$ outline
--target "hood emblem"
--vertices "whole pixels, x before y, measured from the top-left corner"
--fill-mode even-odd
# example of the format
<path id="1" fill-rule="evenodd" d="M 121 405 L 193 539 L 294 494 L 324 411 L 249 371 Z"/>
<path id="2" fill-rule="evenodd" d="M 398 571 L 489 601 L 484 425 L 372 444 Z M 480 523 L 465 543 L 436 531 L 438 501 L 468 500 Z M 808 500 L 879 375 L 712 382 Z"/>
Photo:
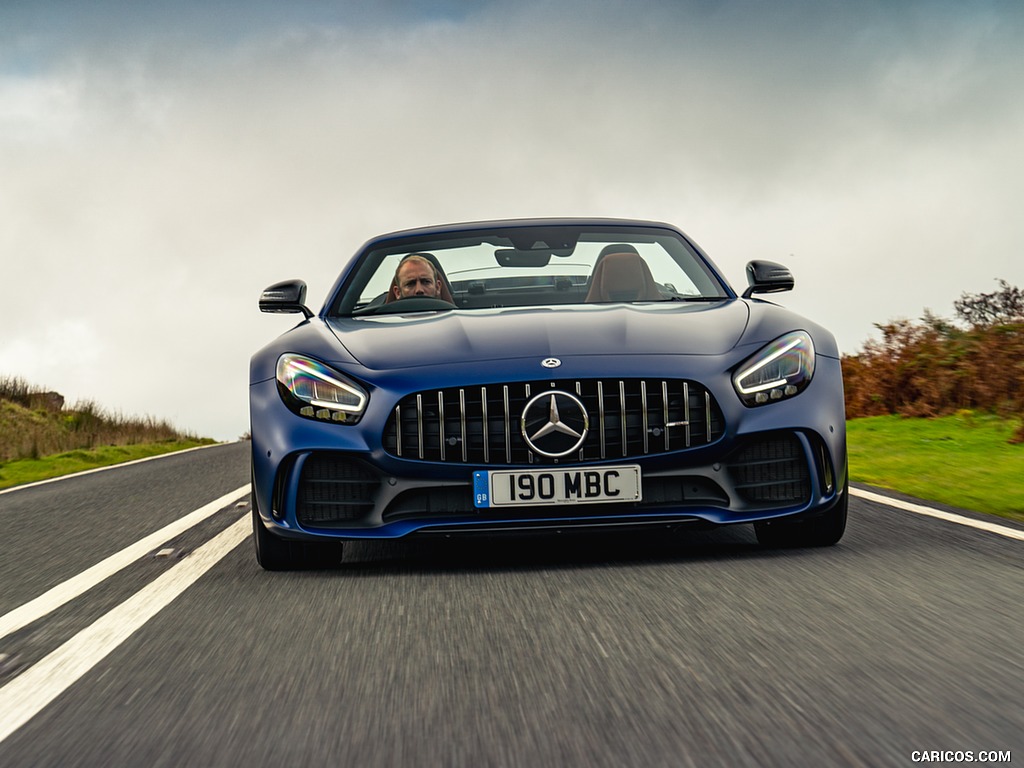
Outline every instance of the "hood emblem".
<path id="1" fill-rule="evenodd" d="M 549 369 L 557 368 L 561 365 L 561 361 L 557 358 L 552 357 L 544 359 L 541 363 L 542 366 Z"/>
<path id="2" fill-rule="evenodd" d="M 589 418 L 585 407 L 579 399 L 568 393 L 556 390 L 542 393 L 529 400 L 523 410 L 521 420 L 521 432 L 527 444 L 534 452 L 549 458 L 558 458 L 574 452 L 583 445 L 589 430 Z"/>

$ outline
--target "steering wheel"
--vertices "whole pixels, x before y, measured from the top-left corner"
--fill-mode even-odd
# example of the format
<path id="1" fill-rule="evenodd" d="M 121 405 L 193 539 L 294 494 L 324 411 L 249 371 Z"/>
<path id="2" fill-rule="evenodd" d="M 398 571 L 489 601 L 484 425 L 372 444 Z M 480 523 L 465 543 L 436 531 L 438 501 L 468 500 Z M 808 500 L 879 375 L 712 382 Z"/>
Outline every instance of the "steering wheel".
<path id="1" fill-rule="evenodd" d="M 375 315 L 386 314 L 402 314 L 410 312 L 443 311 L 448 311 L 456 309 L 456 305 L 452 303 L 436 297 L 424 297 L 420 296 L 397 299 L 389 303 L 382 304 L 372 307 L 373 311 L 366 313 Z"/>

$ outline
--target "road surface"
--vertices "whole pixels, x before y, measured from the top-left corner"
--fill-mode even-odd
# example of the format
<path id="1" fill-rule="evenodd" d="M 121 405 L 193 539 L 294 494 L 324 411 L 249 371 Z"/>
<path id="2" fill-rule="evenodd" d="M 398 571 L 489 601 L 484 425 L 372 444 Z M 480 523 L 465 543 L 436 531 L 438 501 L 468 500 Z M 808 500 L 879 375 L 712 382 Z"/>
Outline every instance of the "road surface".
<path id="1" fill-rule="evenodd" d="M 583 766 L 905 766 L 942 757 L 1024 763 L 1024 541 L 853 497 L 847 534 L 837 547 L 802 551 L 762 551 L 748 527 L 675 534 L 349 544 L 341 568 L 321 572 L 268 573 L 257 567 L 249 534 L 248 443 L 199 450 L 0 494 L 0 765 L 5 766 Z"/>

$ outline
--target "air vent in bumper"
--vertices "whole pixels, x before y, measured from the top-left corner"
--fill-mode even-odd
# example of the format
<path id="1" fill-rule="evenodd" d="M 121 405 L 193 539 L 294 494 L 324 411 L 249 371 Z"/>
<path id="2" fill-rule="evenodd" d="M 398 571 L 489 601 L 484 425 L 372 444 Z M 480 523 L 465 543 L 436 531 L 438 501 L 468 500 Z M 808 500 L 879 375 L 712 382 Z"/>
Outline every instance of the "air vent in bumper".
<path id="1" fill-rule="evenodd" d="M 727 466 L 736 493 L 748 503 L 761 506 L 783 506 L 807 502 L 810 497 L 810 468 L 800 440 L 794 433 L 771 433 L 750 439 L 730 457 Z"/>
<path id="2" fill-rule="evenodd" d="M 297 518 L 301 525 L 315 525 L 358 521 L 372 511 L 380 484 L 379 478 L 359 463 L 343 456 L 326 453 L 312 453 L 302 464 L 297 497 Z"/>

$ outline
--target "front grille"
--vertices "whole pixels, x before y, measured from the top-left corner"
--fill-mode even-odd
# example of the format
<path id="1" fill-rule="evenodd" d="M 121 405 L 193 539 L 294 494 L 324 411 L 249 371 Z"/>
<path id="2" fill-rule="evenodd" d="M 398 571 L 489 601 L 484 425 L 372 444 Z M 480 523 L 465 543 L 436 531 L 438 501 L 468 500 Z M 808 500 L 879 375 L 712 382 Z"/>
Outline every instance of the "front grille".
<path id="1" fill-rule="evenodd" d="M 810 477 L 808 464 L 799 439 L 794 434 L 770 434 L 750 440 L 731 457 L 727 464 L 730 475 L 737 493 L 748 503 L 787 505 L 806 501 L 810 494 Z"/>
<path id="2" fill-rule="evenodd" d="M 393 410 L 382 438 L 387 453 L 406 459 L 448 463 L 520 465 L 538 463 L 568 463 L 630 458 L 708 445 L 724 435 L 724 420 L 716 401 L 704 387 L 693 381 L 653 379 L 598 379 L 592 380 L 550 380 L 423 391 L 403 398 Z M 587 438 L 578 450 L 554 460 L 534 453 L 523 438 L 520 421 L 525 406 L 532 397 L 548 391 L 561 391 L 576 396 L 585 406 L 590 422 Z"/>
<path id="3" fill-rule="evenodd" d="M 380 479 L 356 461 L 326 453 L 314 453 L 307 458 L 302 467 L 297 498 L 297 517 L 301 524 L 314 524 L 349 522 L 361 519 L 373 508 L 375 497 L 380 485 Z"/>

